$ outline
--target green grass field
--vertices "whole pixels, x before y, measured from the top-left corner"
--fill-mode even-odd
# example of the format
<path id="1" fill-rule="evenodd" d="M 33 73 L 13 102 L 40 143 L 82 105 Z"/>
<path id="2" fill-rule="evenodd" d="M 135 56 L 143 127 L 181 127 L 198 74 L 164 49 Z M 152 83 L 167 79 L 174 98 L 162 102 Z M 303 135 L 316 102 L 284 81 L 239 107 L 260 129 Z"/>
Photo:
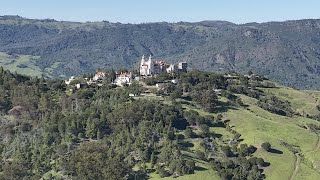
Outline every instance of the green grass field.
<path id="1" fill-rule="evenodd" d="M 320 125 L 320 122 L 299 116 L 295 116 L 291 118 L 274 114 L 264 110 L 257 106 L 257 100 L 244 95 L 238 95 L 248 107 L 242 107 L 230 108 L 221 112 L 225 118 L 230 120 L 230 124 L 236 131 L 240 133 L 243 139 L 242 143 L 253 145 L 258 149 L 253 156 L 260 157 L 271 164 L 263 170 L 269 180 L 287 179 L 294 179 L 298 180 L 302 179 L 311 180 L 315 180 L 320 179 L 320 142 L 319 135 L 303 127 L 307 124 L 313 124 Z M 296 111 L 300 112 L 304 111 L 310 114 L 314 114 L 319 113 L 316 106 L 320 97 L 320 92 L 314 91 L 302 91 L 280 86 L 276 88 L 262 90 L 273 94 L 284 100 L 288 100 Z M 207 170 L 200 171 L 196 171 L 195 174 L 176 178 L 163 178 L 166 179 L 201 179 L 199 180 L 219 179 L 216 173 L 205 165 L 197 163 L 198 166 L 203 166 Z M 202 115 L 210 115 L 185 100 L 180 99 L 185 110 L 196 110 Z M 222 135 L 221 140 L 228 140 L 232 135 L 223 128 L 213 127 L 209 130 Z M 264 142 L 271 142 L 272 148 L 277 149 L 279 153 L 272 153 L 264 151 L 259 145 Z M 297 147 L 300 151 L 300 155 L 297 156 L 286 147 L 280 144 L 282 141 L 286 142 Z M 195 145 L 189 150 L 194 152 L 198 147 L 196 139 L 191 141 Z M 151 179 L 161 179 L 157 174 L 151 174 Z M 220 101 L 227 101 L 223 98 L 220 98 Z M 158 98 L 164 100 L 161 96 Z M 157 95 L 152 98 L 157 98 Z M 213 113 L 212 115 L 218 115 Z"/>
<path id="2" fill-rule="evenodd" d="M 43 74 L 47 76 L 48 77 L 50 77 L 48 73 L 44 73 L 37 65 L 37 61 L 39 61 L 40 56 L 22 55 L 13 55 L 11 56 L 5 53 L 1 52 L 0 53 L 0 67 L 1 65 L 4 69 L 9 70 L 12 72 L 16 72 L 20 74 L 26 75 L 35 76 L 41 77 Z"/>
<path id="3" fill-rule="evenodd" d="M 305 112 L 313 115 L 318 112 L 316 108 L 317 105 L 320 104 L 319 100 L 320 96 L 320 92 L 316 91 L 308 91 L 296 90 L 291 88 L 278 85 L 277 84 L 278 88 L 262 88 L 260 89 L 266 92 L 269 92 L 284 100 L 288 100 L 291 104 L 294 109 L 295 109 L 299 112 Z"/>
<path id="4" fill-rule="evenodd" d="M 235 127 L 236 131 L 240 133 L 244 139 L 243 143 L 252 144 L 258 148 L 255 156 L 263 157 L 268 162 L 272 164 L 264 170 L 267 177 L 267 179 L 286 179 L 290 178 L 295 168 L 296 159 L 294 154 L 285 147 L 281 145 L 280 146 L 281 140 L 300 147 L 301 152 L 305 159 L 299 164 L 300 168 L 295 179 L 299 179 L 298 176 L 303 176 L 307 171 L 310 176 L 303 178 L 306 179 L 317 179 L 313 177 L 320 177 L 320 169 L 314 167 L 318 166 L 318 162 L 320 159 L 320 151 L 315 149 L 317 145 L 319 137 L 315 134 L 306 129 L 297 126 L 306 123 L 320 124 L 316 121 L 305 118 L 299 117 L 288 118 L 276 115 L 265 111 L 253 104 L 250 104 L 248 108 L 249 110 L 245 109 L 239 110 L 231 110 L 226 113 L 227 117 L 231 120 L 231 124 Z M 274 148 L 283 152 L 283 154 L 279 154 L 267 153 L 259 148 L 260 144 L 267 141 L 270 142 Z M 242 97 L 242 98 L 246 104 L 248 97 Z"/>

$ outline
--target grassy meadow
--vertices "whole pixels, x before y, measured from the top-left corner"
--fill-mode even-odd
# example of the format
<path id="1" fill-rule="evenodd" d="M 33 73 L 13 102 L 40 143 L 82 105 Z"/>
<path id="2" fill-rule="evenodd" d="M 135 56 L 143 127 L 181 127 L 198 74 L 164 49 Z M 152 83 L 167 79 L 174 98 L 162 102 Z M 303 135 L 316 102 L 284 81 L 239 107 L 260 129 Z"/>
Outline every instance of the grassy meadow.
<path id="1" fill-rule="evenodd" d="M 228 107 L 220 110 L 215 113 L 209 113 L 205 112 L 189 101 L 182 99 L 178 100 L 182 102 L 184 110 L 196 110 L 202 115 L 216 115 L 221 113 L 225 119 L 230 120 L 230 124 L 233 129 L 240 133 L 243 140 L 240 144 L 244 143 L 255 146 L 257 150 L 253 155 L 257 157 L 261 157 L 271 165 L 264 168 L 264 172 L 268 180 L 291 179 L 297 179 L 316 180 L 320 178 L 320 133 L 311 132 L 305 125 L 312 124 L 320 125 L 320 122 L 300 116 L 287 117 L 271 113 L 259 107 L 256 99 L 243 95 L 238 95 L 246 105 L 246 107 Z M 316 106 L 320 97 L 320 92 L 314 91 L 302 91 L 280 86 L 276 88 L 260 89 L 273 94 L 284 100 L 288 100 L 293 108 L 298 112 L 307 112 L 311 114 L 317 114 Z M 201 159 L 198 162 L 194 153 L 200 147 L 196 138 L 185 140 L 193 144 L 193 147 L 187 148 L 187 153 L 195 158 L 197 167 L 203 167 L 194 174 L 175 178 L 170 177 L 162 179 L 179 179 L 183 180 L 196 179 L 205 180 L 220 179 L 214 170 L 210 169 L 206 163 L 201 163 Z M 228 141 L 233 135 L 224 128 L 218 127 L 209 127 L 213 133 L 222 135 L 217 140 L 218 143 Z M 264 142 L 270 142 L 274 151 L 273 153 L 267 152 L 259 146 Z M 152 99 L 157 99 L 169 104 L 171 102 L 165 98 L 157 96 L 152 96 Z M 282 142 L 286 142 L 296 149 L 298 153 L 292 152 L 289 147 L 284 146 Z M 150 178 L 156 180 L 161 179 L 157 173 L 151 173 Z M 220 97 L 220 102 L 226 102 L 226 99 Z"/>
<path id="2" fill-rule="evenodd" d="M 43 72 L 37 65 L 37 60 L 38 62 L 40 58 L 39 56 L 23 55 L 9 55 L 5 53 L 1 52 L 0 53 L 0 67 L 1 65 L 4 69 L 9 70 L 12 72 L 16 72 L 20 74 L 34 76 L 42 77 L 40 76 L 44 75 L 50 78 L 50 74 L 49 76 L 48 73 Z"/>

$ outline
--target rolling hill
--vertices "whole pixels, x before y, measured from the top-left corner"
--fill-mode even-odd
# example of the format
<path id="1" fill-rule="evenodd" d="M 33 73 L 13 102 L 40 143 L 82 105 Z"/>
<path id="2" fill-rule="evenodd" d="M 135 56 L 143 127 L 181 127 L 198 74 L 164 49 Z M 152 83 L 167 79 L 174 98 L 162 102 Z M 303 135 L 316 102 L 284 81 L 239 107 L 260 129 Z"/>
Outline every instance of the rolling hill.
<path id="1" fill-rule="evenodd" d="M 77 88 L 75 84 L 87 81 L 81 76 L 67 86 L 64 81 L 57 79 L 47 79 L 21 75 L 0 69 L 0 179 L 138 179 L 169 180 L 174 178 L 183 180 L 194 179 L 266 179 L 270 180 L 287 179 L 296 179 L 317 180 L 320 176 L 320 120 L 319 91 L 299 90 L 276 84 L 264 78 L 251 75 L 250 77 L 235 73 L 230 76 L 210 72 L 194 71 L 172 74 L 164 74 L 139 81 L 135 81 L 129 86 L 116 86 L 106 79 L 100 85 L 94 84 Z M 17 63 L 36 63 L 39 59 L 29 56 L 19 56 Z M 107 74 L 106 78 L 112 78 L 111 72 Z M 171 82 L 172 78 L 176 78 L 176 84 Z M 156 86 L 157 81 L 163 86 Z"/>
<path id="2" fill-rule="evenodd" d="M 286 86 L 305 89 L 320 89 L 320 82 L 320 20 L 312 19 L 278 22 L 238 24 L 221 21 L 206 21 L 194 23 L 183 22 L 175 23 L 162 22 L 158 23 L 132 24 L 111 23 L 107 21 L 99 22 L 88 22 L 84 23 L 74 22 L 57 21 L 50 19 L 40 20 L 23 18 L 18 16 L 0 16 L 0 50 L 2 54 L 0 58 L 0 65 L 23 73 L 40 74 L 50 77 L 63 77 L 93 72 L 98 68 L 118 68 L 123 67 L 130 68 L 136 66 L 142 54 L 151 54 L 157 59 L 164 59 L 170 62 L 188 61 L 190 68 L 209 71 L 237 71 L 242 73 L 252 70 Z M 20 57 L 36 57 L 27 59 L 21 61 Z M 14 64 L 12 60 L 19 62 Z"/>
<path id="3" fill-rule="evenodd" d="M 242 94 L 238 94 L 246 107 L 232 106 L 224 110 L 213 113 L 207 113 L 195 106 L 190 102 L 181 99 L 184 108 L 188 110 L 195 110 L 202 116 L 211 115 L 217 116 L 221 112 L 226 120 L 230 120 L 230 125 L 235 131 L 240 133 L 243 140 L 241 143 L 251 144 L 258 148 L 253 155 L 257 157 L 261 157 L 271 165 L 263 169 L 267 180 L 289 179 L 291 180 L 295 179 L 314 180 L 319 179 L 320 175 L 320 136 L 319 131 L 313 131 L 307 126 L 311 124 L 320 125 L 320 123 L 309 118 L 299 116 L 287 117 L 271 113 L 261 108 L 257 104 L 257 100 Z M 295 110 L 299 112 L 305 111 L 310 115 L 314 115 L 318 113 L 315 108 L 318 104 L 320 96 L 319 91 L 301 91 L 279 85 L 274 88 L 260 88 L 263 92 L 273 94 L 283 100 L 288 100 Z M 197 166 L 203 166 L 205 170 L 198 170 L 195 174 L 174 178 L 179 180 L 198 179 L 208 180 L 213 179 L 220 179 L 215 171 L 209 168 L 207 163 L 198 162 Z M 211 127 L 210 132 L 223 135 L 219 139 L 219 141 L 226 142 L 232 138 L 232 134 L 221 127 Z M 274 148 L 278 151 L 273 153 L 267 152 L 260 146 L 264 142 L 270 142 Z M 189 151 L 194 154 L 199 147 L 199 139 L 191 139 L 190 142 L 195 146 Z M 157 174 L 152 174 L 150 179 L 162 179 Z M 166 102 L 166 99 L 158 97 L 151 97 Z M 297 153 L 293 152 L 292 147 L 296 148 Z M 220 101 L 227 101 L 221 97 Z M 283 145 L 285 141 L 289 146 Z M 166 179 L 174 179 L 172 178 L 163 178 Z"/>

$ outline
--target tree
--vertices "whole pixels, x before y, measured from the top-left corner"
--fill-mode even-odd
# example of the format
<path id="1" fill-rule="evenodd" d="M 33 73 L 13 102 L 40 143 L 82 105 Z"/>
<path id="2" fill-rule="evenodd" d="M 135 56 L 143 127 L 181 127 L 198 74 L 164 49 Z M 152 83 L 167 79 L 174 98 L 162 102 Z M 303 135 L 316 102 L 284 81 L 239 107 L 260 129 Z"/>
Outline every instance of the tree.
<path id="1" fill-rule="evenodd" d="M 20 163 L 13 161 L 15 162 L 7 162 L 3 165 L 2 169 L 2 173 L 0 173 L 0 180 L 4 180 L 8 179 L 13 180 L 17 180 L 26 178 L 30 175 L 26 166 Z"/>
<path id="2" fill-rule="evenodd" d="M 241 136 L 241 134 L 237 133 L 235 135 L 234 133 L 234 138 L 232 139 L 236 140 L 240 140 L 239 139 Z"/>
<path id="3" fill-rule="evenodd" d="M 242 75 L 240 75 L 239 80 L 240 80 L 240 84 L 246 86 L 244 87 L 248 87 L 249 83 L 248 78 Z"/>
<path id="4" fill-rule="evenodd" d="M 199 116 L 196 111 L 190 110 L 192 111 L 187 112 L 185 116 L 186 119 L 190 126 L 191 125 L 195 125 L 196 123 L 196 121 Z M 194 112 L 196 113 L 193 113 Z"/>
<path id="5" fill-rule="evenodd" d="M 230 157 L 232 154 L 231 148 L 228 146 L 222 146 L 221 148 L 222 152 L 226 155 L 224 156 Z"/>
<path id="6" fill-rule="evenodd" d="M 237 97 L 235 101 L 238 105 L 243 106 L 245 105 L 240 97 Z"/>
<path id="7" fill-rule="evenodd" d="M 104 145 L 97 143 L 85 143 L 80 145 L 80 147 L 73 152 L 68 162 L 67 167 L 70 173 L 74 175 L 79 179 L 123 179 L 127 175 L 132 173 L 131 167 L 124 163 L 122 159 L 118 156 L 114 157 L 108 155 L 108 148 Z"/>
<path id="8" fill-rule="evenodd" d="M 218 98 L 214 91 L 211 89 L 205 90 L 205 89 L 203 90 L 194 90 L 191 95 L 192 99 L 200 105 L 201 105 L 204 110 L 208 112 L 212 112 L 216 106 L 218 102 Z"/>
<path id="9" fill-rule="evenodd" d="M 169 172 L 165 170 L 165 168 L 164 167 L 160 167 L 158 170 L 159 176 L 162 178 L 170 176 Z"/>
<path id="10" fill-rule="evenodd" d="M 195 169 L 195 162 L 192 160 L 186 160 L 185 164 L 186 166 L 186 174 L 193 174 Z"/>
<path id="11" fill-rule="evenodd" d="M 260 166 L 264 166 L 265 164 L 264 160 L 262 159 L 264 158 L 257 158 L 256 160 L 256 164 Z"/>
<path id="12" fill-rule="evenodd" d="M 199 150 L 196 150 L 195 154 L 196 154 L 199 159 L 204 160 L 205 158 L 205 153 Z"/>
<path id="13" fill-rule="evenodd" d="M 109 76 L 110 76 L 112 82 L 113 81 L 116 79 L 116 74 L 114 70 L 115 69 L 112 69 Z"/>
<path id="14" fill-rule="evenodd" d="M 140 82 L 134 81 L 132 83 L 128 88 L 129 88 L 129 92 L 134 94 L 135 95 L 140 95 L 142 93 L 143 89 L 142 85 L 140 84 L 138 83 Z"/>
<path id="15" fill-rule="evenodd" d="M 170 94 L 170 98 L 173 100 L 180 98 L 182 96 L 182 92 L 181 89 L 176 89 Z"/>
<path id="16" fill-rule="evenodd" d="M 154 152 L 152 152 L 150 159 L 151 167 L 153 168 L 157 161 L 157 158 Z"/>
<path id="17" fill-rule="evenodd" d="M 192 138 L 194 135 L 194 133 L 191 128 L 187 127 L 185 130 L 185 132 L 184 132 L 186 137 L 188 138 Z"/>
<path id="18" fill-rule="evenodd" d="M 170 170 L 171 174 L 175 174 L 179 175 L 190 174 L 194 173 L 195 165 L 194 161 L 193 160 L 189 160 L 177 159 L 172 161 L 171 161 L 168 167 Z"/>
<path id="19" fill-rule="evenodd" d="M 265 150 L 269 152 L 271 149 L 271 144 L 269 142 L 265 142 L 261 144 L 261 147 Z"/>
<path id="20" fill-rule="evenodd" d="M 203 134 L 207 136 L 208 135 L 210 134 L 210 130 L 208 125 L 204 124 L 200 125 L 200 128 Z"/>

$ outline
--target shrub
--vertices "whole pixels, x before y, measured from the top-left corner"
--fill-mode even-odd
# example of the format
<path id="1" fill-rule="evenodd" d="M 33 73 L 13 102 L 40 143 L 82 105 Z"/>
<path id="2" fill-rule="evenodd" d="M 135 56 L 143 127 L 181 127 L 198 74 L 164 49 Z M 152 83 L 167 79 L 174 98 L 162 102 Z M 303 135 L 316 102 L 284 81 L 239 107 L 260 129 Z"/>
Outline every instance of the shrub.
<path id="1" fill-rule="evenodd" d="M 232 153 L 232 152 L 229 146 L 222 146 L 221 149 L 224 154 L 228 157 L 230 157 Z"/>
<path id="2" fill-rule="evenodd" d="M 265 150 L 269 152 L 271 149 L 271 144 L 269 142 L 265 142 L 261 144 L 261 147 Z"/>
<path id="3" fill-rule="evenodd" d="M 264 166 L 265 163 L 263 159 L 261 158 L 257 158 L 256 160 L 256 164 L 260 166 Z"/>
<path id="4" fill-rule="evenodd" d="M 194 135 L 194 133 L 191 128 L 188 127 L 188 129 L 187 127 L 184 133 L 187 139 L 188 138 L 192 138 Z"/>
<path id="5" fill-rule="evenodd" d="M 169 172 L 166 171 L 164 167 L 161 167 L 158 171 L 160 177 L 162 178 L 170 176 Z"/>
<path id="6" fill-rule="evenodd" d="M 205 156 L 204 152 L 198 150 L 195 152 L 198 158 L 202 160 L 206 159 L 205 158 Z"/>
<path id="7" fill-rule="evenodd" d="M 200 128 L 204 135 L 208 135 L 210 132 L 209 126 L 205 124 L 201 124 L 203 125 L 200 125 Z"/>

